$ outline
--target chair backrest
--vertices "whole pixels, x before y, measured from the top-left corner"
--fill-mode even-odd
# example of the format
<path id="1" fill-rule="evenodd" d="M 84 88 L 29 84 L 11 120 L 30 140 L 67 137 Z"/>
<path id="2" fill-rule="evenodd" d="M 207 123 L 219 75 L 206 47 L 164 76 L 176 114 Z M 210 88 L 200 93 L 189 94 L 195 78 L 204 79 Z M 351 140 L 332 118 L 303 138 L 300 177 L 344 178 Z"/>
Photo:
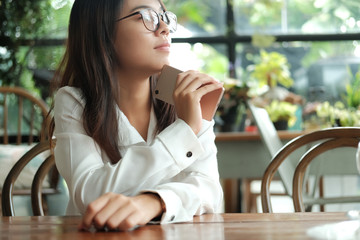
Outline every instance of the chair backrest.
<path id="1" fill-rule="evenodd" d="M 293 198 L 295 211 L 306 211 L 303 202 L 303 185 L 305 172 L 311 161 L 321 154 L 329 150 L 330 150 L 342 147 L 352 147 L 356 148 L 358 146 L 360 139 L 360 128 L 352 127 L 340 127 L 338 128 L 332 128 L 320 130 L 305 134 L 290 141 L 279 151 L 268 166 L 263 176 L 261 190 L 261 197 L 263 212 L 272 212 L 269 189 L 271 181 L 280 166 L 286 162 L 286 158 L 297 149 L 310 144 L 314 146 L 305 152 L 300 159 L 295 171 L 294 170 L 293 187 Z M 354 160 L 355 162 L 355 155 Z"/>
<path id="2" fill-rule="evenodd" d="M 57 185 L 59 177 L 55 164 L 54 157 L 50 150 L 50 145 L 48 141 L 43 141 L 38 143 L 21 157 L 16 163 L 11 170 L 7 176 L 3 185 L 2 194 L 2 208 L 3 216 L 14 216 L 15 214 L 14 206 L 13 201 L 14 184 L 16 180 L 25 166 L 33 160 L 40 155 L 45 159 L 38 169 L 34 177 L 31 190 L 31 198 L 33 214 L 35 216 L 43 216 L 44 214 L 43 203 L 42 198 L 42 194 L 53 194 L 57 193 Z M 49 188 L 43 189 L 43 182 L 46 176 L 54 179 L 49 180 L 50 184 Z"/>
<path id="3" fill-rule="evenodd" d="M 46 134 L 47 119 L 48 109 L 47 104 L 41 99 L 36 97 L 28 91 L 19 87 L 0 87 L 0 116 L 3 116 L 0 122 L 0 129 L 3 132 L 0 140 L 3 144 L 14 143 L 18 145 L 25 143 L 31 144 L 35 141 L 39 141 L 41 134 Z"/>
<path id="4" fill-rule="evenodd" d="M 252 114 L 256 124 L 262 140 L 269 152 L 271 157 L 269 160 L 269 164 L 271 158 L 273 158 L 284 145 L 281 140 L 267 112 L 264 108 L 257 107 L 253 105 L 249 100 L 247 104 Z M 292 195 L 292 182 L 293 174 L 295 167 L 291 161 L 287 161 L 279 167 L 279 174 L 282 181 L 287 194 Z"/>

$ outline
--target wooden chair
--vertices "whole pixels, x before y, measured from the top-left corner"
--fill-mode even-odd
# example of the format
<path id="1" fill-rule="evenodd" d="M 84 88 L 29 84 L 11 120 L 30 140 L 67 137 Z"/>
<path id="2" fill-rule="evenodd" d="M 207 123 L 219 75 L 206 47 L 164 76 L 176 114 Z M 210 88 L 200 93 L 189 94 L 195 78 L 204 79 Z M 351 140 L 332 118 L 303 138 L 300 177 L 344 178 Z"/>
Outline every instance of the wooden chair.
<path id="1" fill-rule="evenodd" d="M 293 195 L 294 207 L 296 212 L 302 212 L 306 210 L 306 206 L 311 206 L 315 204 L 351 203 L 360 202 L 360 196 L 333 197 L 329 198 L 321 197 L 317 198 L 311 195 L 310 196 L 306 194 L 303 188 L 304 184 L 304 176 L 309 165 L 317 156 L 330 150 L 345 147 L 351 147 L 355 148 L 358 146 L 360 139 L 360 128 L 352 127 L 342 127 L 338 128 L 333 128 L 315 131 L 298 137 L 285 144 L 272 160 L 268 166 L 263 176 L 261 188 L 261 197 L 263 212 L 272 212 L 272 208 L 270 198 L 270 184 L 275 174 L 280 168 L 282 164 L 286 163 L 288 157 L 297 150 L 312 143 L 313 147 L 309 149 L 300 157 L 298 165 L 294 170 L 293 185 Z M 354 163 L 355 161 L 355 153 L 354 155 Z"/>
<path id="2" fill-rule="evenodd" d="M 48 106 L 42 99 L 35 96 L 27 90 L 19 87 L 13 87 L 5 86 L 0 88 L 0 144 L 0 150 L 2 158 L 5 152 L 10 150 L 16 152 L 19 156 L 15 159 L 11 156 L 5 156 L 7 157 L 0 162 L 10 167 L 13 164 L 35 144 L 38 143 L 43 136 L 42 140 L 47 142 L 47 128 L 49 119 L 47 118 L 48 110 Z M 11 194 L 25 196 L 31 194 L 30 183 L 29 183 L 21 187 L 11 188 Z M 50 179 L 50 187 L 47 189 L 43 189 L 43 194 L 51 194 L 56 191 L 55 187 L 59 181 L 59 177 L 56 169 L 53 173 L 54 177 Z M 3 180 L 8 172 L 2 171 L 1 177 Z"/>
<path id="3" fill-rule="evenodd" d="M 15 214 L 13 200 L 12 200 L 14 192 L 14 184 L 21 172 L 25 167 L 29 163 L 41 154 L 45 154 L 44 159 L 45 159 L 38 169 L 35 175 L 32 183 L 31 192 L 31 199 L 33 214 L 35 216 L 45 216 L 44 205 L 42 195 L 45 194 L 55 194 L 60 192 L 57 189 L 57 184 L 59 177 L 59 175 L 55 167 L 54 157 L 50 150 L 50 145 L 48 141 L 44 141 L 37 144 L 29 151 L 19 159 L 19 160 L 13 167 L 9 173 L 3 185 L 2 194 L 2 208 L 3 216 L 14 216 Z M 46 176 L 48 176 L 53 179 L 51 179 L 49 188 L 43 188 L 43 182 Z"/>
<path id="4" fill-rule="evenodd" d="M 48 121 L 46 117 L 48 113 L 48 105 L 41 99 L 36 97 L 28 91 L 19 87 L 0 87 L 0 110 L 2 110 L 2 125 L 0 129 L 3 133 L 0 140 L 3 144 L 9 144 L 9 143 L 18 145 L 26 143 L 31 144 L 35 141 L 39 141 L 41 134 L 46 134 L 46 128 Z M 10 113 L 11 110 L 16 110 L 17 107 L 17 113 Z"/>

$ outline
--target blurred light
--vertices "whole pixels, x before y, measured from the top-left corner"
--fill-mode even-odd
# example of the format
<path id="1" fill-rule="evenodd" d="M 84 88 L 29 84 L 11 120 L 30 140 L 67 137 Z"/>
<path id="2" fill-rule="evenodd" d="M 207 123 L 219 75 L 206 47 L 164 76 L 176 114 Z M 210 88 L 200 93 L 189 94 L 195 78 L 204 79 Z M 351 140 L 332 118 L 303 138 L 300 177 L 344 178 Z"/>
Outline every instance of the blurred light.
<path id="1" fill-rule="evenodd" d="M 346 33 L 347 31 L 347 30 L 346 26 L 342 25 L 340 28 L 340 30 L 342 33 Z"/>
<path id="2" fill-rule="evenodd" d="M 194 44 L 194 51 L 197 53 L 201 53 L 202 52 L 204 48 L 202 43 L 198 43 Z"/>
<path id="3" fill-rule="evenodd" d="M 59 9 L 63 7 L 70 2 L 72 2 L 75 0 L 52 0 L 51 4 L 52 6 L 55 10 Z"/>
<path id="4" fill-rule="evenodd" d="M 0 55 L 5 55 L 7 53 L 7 49 L 5 47 L 1 47 L 0 45 Z"/>
<path id="5" fill-rule="evenodd" d="M 170 65 L 184 71 L 189 70 L 199 70 L 201 67 L 201 60 L 199 60 L 194 50 L 193 52 L 191 44 L 187 43 L 175 43 L 177 44 L 172 44 L 171 48 L 171 52 L 169 58 Z"/>
<path id="6" fill-rule="evenodd" d="M 360 57 L 360 45 L 357 45 L 354 51 L 354 55 L 357 57 Z"/>
<path id="7" fill-rule="evenodd" d="M 176 32 L 171 34 L 170 36 L 174 38 L 188 38 L 193 37 L 193 33 L 189 30 L 187 29 L 183 26 L 179 24 L 178 23 Z"/>
<path id="8" fill-rule="evenodd" d="M 350 18 L 346 21 L 348 26 L 351 28 L 354 28 L 356 25 L 356 20 L 352 17 Z"/>

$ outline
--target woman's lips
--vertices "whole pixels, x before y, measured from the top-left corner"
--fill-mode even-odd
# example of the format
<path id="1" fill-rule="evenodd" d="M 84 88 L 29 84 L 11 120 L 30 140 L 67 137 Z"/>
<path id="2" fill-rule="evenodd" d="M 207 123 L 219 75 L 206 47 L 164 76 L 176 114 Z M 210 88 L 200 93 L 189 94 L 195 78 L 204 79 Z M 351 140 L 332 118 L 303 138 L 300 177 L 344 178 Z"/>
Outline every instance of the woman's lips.
<path id="1" fill-rule="evenodd" d="M 168 43 L 164 43 L 155 47 L 156 50 L 169 51 L 170 51 L 170 44 Z"/>

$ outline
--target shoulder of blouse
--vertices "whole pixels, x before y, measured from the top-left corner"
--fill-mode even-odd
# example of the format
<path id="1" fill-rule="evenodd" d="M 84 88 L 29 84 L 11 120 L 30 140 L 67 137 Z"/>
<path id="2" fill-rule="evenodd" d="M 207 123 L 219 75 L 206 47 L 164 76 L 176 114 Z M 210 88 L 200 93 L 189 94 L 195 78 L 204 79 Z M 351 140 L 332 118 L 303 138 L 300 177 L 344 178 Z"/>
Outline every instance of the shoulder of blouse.
<path id="1" fill-rule="evenodd" d="M 81 114 L 85 105 L 85 100 L 82 96 L 82 93 L 80 89 L 72 87 L 61 87 L 57 92 L 54 99 L 54 115 L 55 119 L 65 114 L 76 115 Z"/>
<path id="2" fill-rule="evenodd" d="M 55 108 L 57 104 L 58 105 L 67 105 L 72 102 L 77 102 L 81 105 L 84 106 L 85 104 L 85 100 L 82 93 L 81 89 L 73 87 L 66 86 L 61 88 L 60 88 L 57 92 L 54 99 L 55 101 Z"/>

